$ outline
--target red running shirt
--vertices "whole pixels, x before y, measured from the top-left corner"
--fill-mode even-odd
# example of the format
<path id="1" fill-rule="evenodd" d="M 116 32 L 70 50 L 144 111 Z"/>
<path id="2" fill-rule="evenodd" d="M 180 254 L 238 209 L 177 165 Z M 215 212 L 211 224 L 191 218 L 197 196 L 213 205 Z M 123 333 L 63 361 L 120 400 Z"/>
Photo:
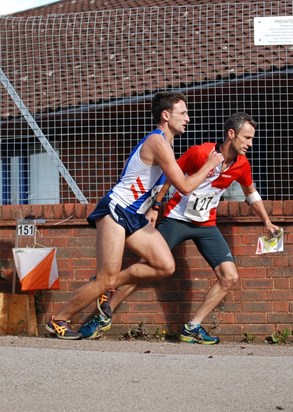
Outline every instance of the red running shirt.
<path id="1" fill-rule="evenodd" d="M 177 190 L 167 204 L 164 216 L 193 223 L 200 226 L 216 226 L 216 210 L 221 197 L 225 191 L 235 179 L 240 184 L 246 187 L 250 186 L 253 182 L 250 163 L 245 155 L 238 155 L 236 159 L 225 170 L 221 172 L 222 164 L 211 171 L 205 180 L 192 193 L 187 196 L 182 195 Z M 211 151 L 215 149 L 216 143 L 204 143 L 204 144 L 190 147 L 177 161 L 182 170 L 186 175 L 190 175 L 196 172 L 205 164 Z"/>

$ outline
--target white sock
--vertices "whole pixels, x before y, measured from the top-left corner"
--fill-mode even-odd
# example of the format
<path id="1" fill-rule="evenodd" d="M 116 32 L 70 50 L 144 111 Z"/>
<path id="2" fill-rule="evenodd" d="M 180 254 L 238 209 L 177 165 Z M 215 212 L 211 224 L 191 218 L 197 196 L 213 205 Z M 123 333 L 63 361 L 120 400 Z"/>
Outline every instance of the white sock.
<path id="1" fill-rule="evenodd" d="M 187 322 L 189 323 L 185 324 L 186 329 L 191 330 L 199 327 L 200 325 L 199 323 L 195 322 Z"/>

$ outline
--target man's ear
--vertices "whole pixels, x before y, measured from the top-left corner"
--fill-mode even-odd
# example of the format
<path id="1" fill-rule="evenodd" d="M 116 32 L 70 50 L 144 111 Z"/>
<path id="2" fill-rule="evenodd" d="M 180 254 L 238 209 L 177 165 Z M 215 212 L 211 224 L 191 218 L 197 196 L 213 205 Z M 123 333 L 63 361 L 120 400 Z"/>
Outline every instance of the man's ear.
<path id="1" fill-rule="evenodd" d="M 163 110 L 161 116 L 164 121 L 168 121 L 170 117 L 170 112 L 167 110 Z"/>
<path id="2" fill-rule="evenodd" d="M 229 129 L 227 133 L 228 138 L 231 140 L 236 137 L 235 131 L 233 129 Z"/>

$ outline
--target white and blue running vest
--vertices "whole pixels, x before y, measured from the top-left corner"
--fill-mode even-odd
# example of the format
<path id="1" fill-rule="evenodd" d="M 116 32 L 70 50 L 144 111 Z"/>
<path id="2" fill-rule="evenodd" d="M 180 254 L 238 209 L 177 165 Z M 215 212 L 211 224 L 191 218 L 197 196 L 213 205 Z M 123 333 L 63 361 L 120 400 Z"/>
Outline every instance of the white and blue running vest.
<path id="1" fill-rule="evenodd" d="M 120 178 L 116 184 L 108 193 L 113 202 L 119 205 L 131 213 L 136 213 L 143 214 L 147 211 L 151 204 L 152 200 L 160 190 L 165 181 L 165 176 L 160 166 L 158 165 L 147 165 L 143 163 L 140 157 L 140 153 L 142 145 L 151 134 L 161 134 L 165 138 L 163 131 L 159 129 L 156 129 L 144 137 L 132 151 L 127 161 Z"/>

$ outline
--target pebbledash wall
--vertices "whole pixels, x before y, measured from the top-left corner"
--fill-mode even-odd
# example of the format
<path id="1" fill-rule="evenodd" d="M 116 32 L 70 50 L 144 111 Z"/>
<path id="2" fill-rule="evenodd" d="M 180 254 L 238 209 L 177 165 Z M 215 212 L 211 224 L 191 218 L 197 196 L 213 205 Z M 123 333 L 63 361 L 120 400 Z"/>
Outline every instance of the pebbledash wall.
<path id="1" fill-rule="evenodd" d="M 218 224 L 229 244 L 235 257 L 240 279 L 224 300 L 205 320 L 204 325 L 224 341 L 242 341 L 245 333 L 254 334 L 259 341 L 278 330 L 282 331 L 288 328 L 292 331 L 293 319 L 293 201 L 265 201 L 265 206 L 272 221 L 284 229 L 284 252 L 259 255 L 255 254 L 258 237 L 266 233 L 263 225 L 258 218 L 251 214 L 249 207 L 244 203 L 232 202 L 221 202 L 218 209 Z M 0 252 L 1 268 L 13 268 L 12 249 L 15 243 L 16 227 L 17 219 L 32 216 L 45 219 L 45 223 L 38 226 L 37 241 L 40 245 L 57 247 L 57 258 L 61 288 L 56 291 L 45 291 L 38 295 L 38 312 L 37 316 L 39 335 L 46 335 L 45 324 L 89 277 L 95 273 L 96 258 L 95 253 L 96 230 L 89 227 L 85 218 L 96 205 L 67 204 L 63 205 L 28 205 L 0 206 Z M 183 323 L 189 320 L 215 280 L 213 272 L 199 254 L 192 242 L 189 241 L 173 249 L 176 260 L 176 272 L 173 276 L 162 281 L 144 284 L 122 303 L 113 316 L 113 326 L 107 334 L 114 337 L 121 336 L 142 322 L 144 326 L 150 334 L 155 334 L 157 330 L 173 334 L 179 332 Z M 74 327 L 78 327 L 95 309 L 94 303 L 72 319 Z M 11 286 L 10 280 L 0 281 L 0 292 L 8 292 Z M 19 238 L 19 247 L 32 246 L 32 238 Z M 123 266 L 135 261 L 136 257 L 126 252 Z M 21 293 L 18 284 L 17 291 Z"/>

